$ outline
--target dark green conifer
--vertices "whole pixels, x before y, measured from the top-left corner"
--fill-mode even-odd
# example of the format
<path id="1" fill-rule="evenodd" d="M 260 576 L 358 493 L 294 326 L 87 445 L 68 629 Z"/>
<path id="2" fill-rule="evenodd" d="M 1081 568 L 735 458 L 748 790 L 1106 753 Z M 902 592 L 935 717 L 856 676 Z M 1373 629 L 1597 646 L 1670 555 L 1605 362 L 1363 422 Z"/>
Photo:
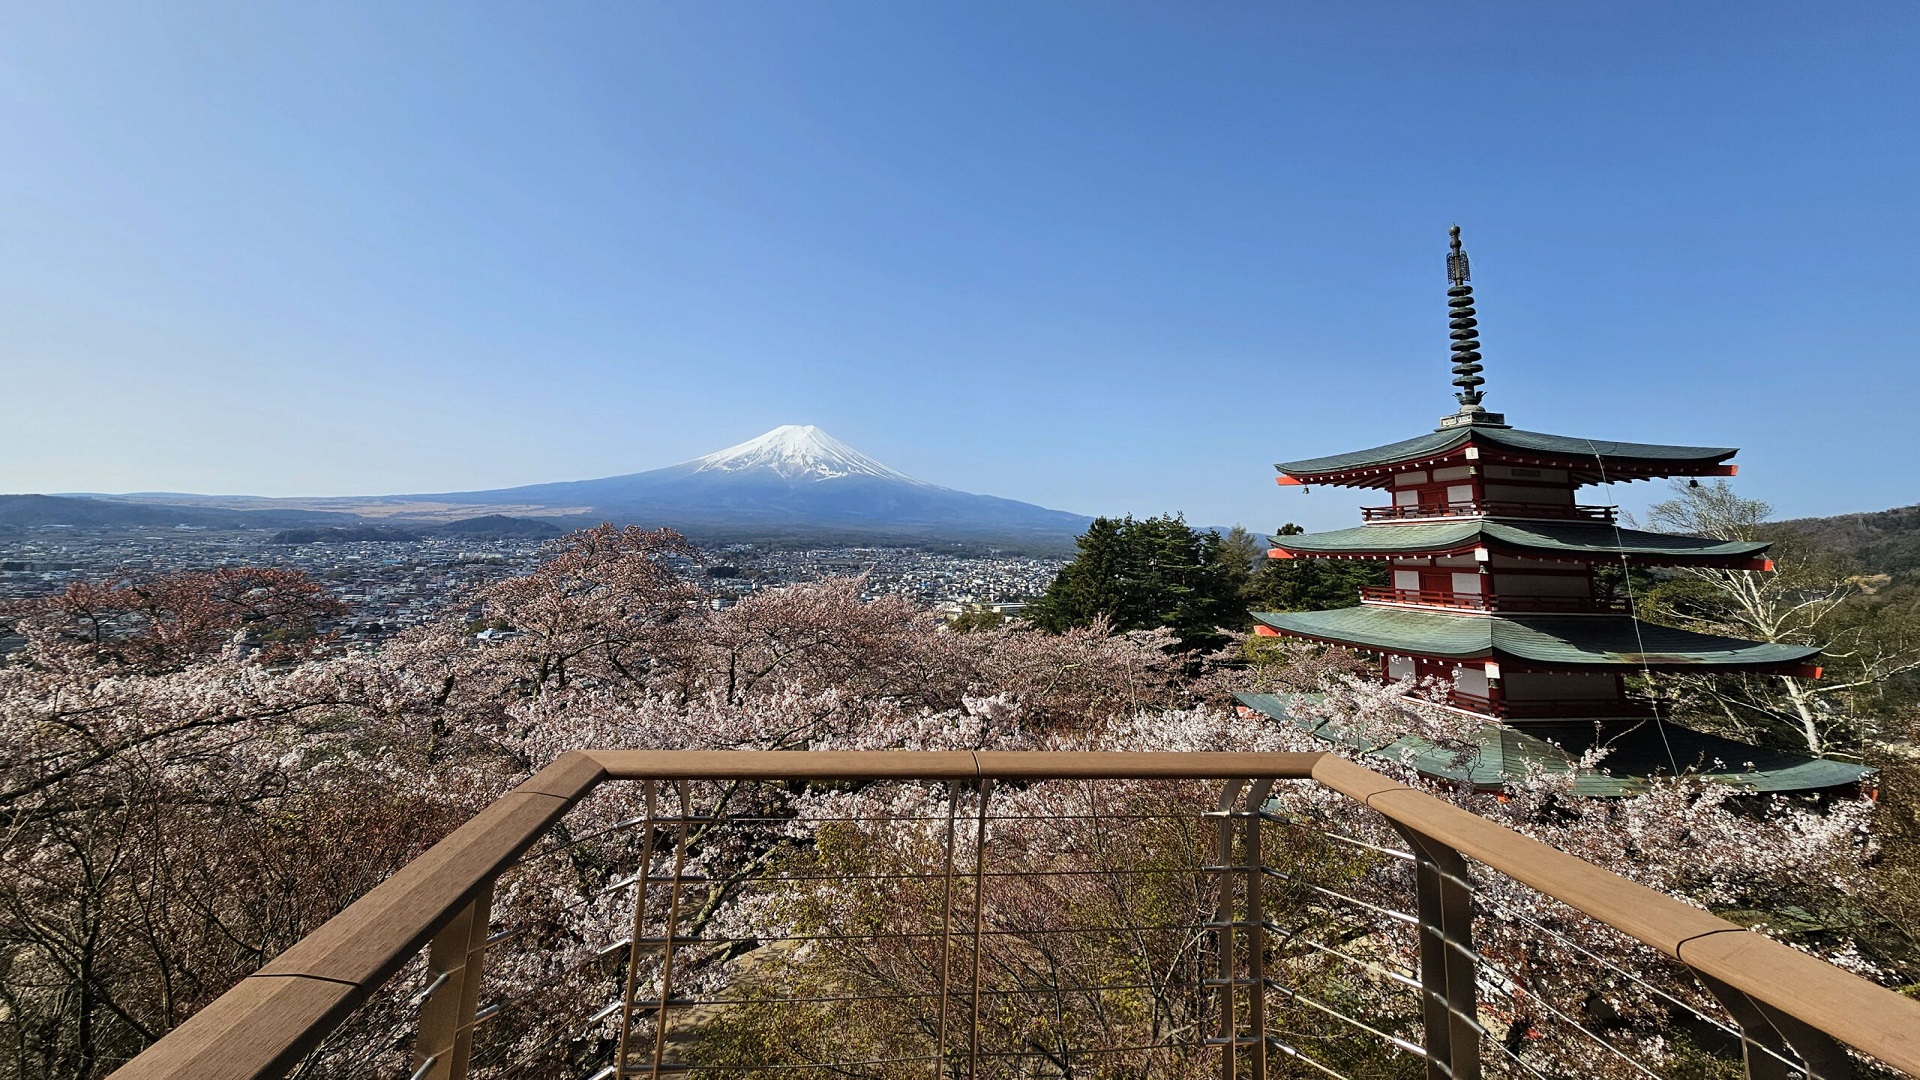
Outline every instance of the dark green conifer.
<path id="1" fill-rule="evenodd" d="M 1059 574 L 1046 593 L 1025 612 L 1038 628 L 1052 632 L 1089 625 L 1103 616 L 1115 632 L 1171 627 L 1185 648 L 1211 647 L 1224 641 L 1220 628 L 1239 629 L 1248 622 L 1240 591 L 1247 574 L 1231 564 L 1240 557 L 1215 532 L 1194 530 L 1177 514 L 1138 520 L 1130 517 L 1097 519 L 1077 541 L 1079 553 Z"/>
<path id="2" fill-rule="evenodd" d="M 1315 559 L 1269 559 L 1253 576 L 1246 590 L 1246 607 L 1256 611 L 1305 611 L 1349 607 L 1359 603 L 1361 587 L 1387 585 L 1388 573 L 1386 563 L 1372 560 L 1354 561 Z M 1281 537 L 1303 534 L 1305 530 L 1297 524 L 1287 522 L 1274 535 L 1273 544 L 1284 547 Z"/>

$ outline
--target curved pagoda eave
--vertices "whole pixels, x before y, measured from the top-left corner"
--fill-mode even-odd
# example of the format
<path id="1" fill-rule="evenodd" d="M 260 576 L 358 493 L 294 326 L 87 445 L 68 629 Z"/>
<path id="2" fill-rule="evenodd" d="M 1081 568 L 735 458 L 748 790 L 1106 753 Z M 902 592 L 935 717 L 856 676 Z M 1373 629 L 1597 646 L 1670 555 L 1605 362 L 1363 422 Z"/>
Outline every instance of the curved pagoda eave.
<path id="1" fill-rule="evenodd" d="M 1458 751 L 1409 734 L 1385 746 L 1359 732 L 1349 732 L 1332 723 L 1317 706 L 1320 695 L 1235 693 L 1241 709 L 1292 724 L 1308 734 L 1366 756 L 1394 763 L 1411 762 L 1420 773 L 1496 791 L 1537 771 L 1571 777 L 1575 796 L 1616 797 L 1646 793 L 1662 777 L 1672 777 L 1674 763 L 1700 778 L 1756 793 L 1842 792 L 1856 787 L 1872 773 L 1868 768 L 1753 745 L 1668 723 L 1655 726 L 1642 724 L 1607 735 L 1608 754 L 1599 769 L 1579 768 L 1578 754 L 1590 744 L 1570 746 L 1490 723 L 1473 735 L 1480 752 L 1463 762 Z"/>
<path id="2" fill-rule="evenodd" d="M 1273 551 L 1285 553 L 1278 557 L 1386 559 L 1403 556 L 1444 556 L 1470 554 L 1480 548 L 1505 555 L 1576 561 L 1623 558 L 1640 565 L 1701 566 L 1756 570 L 1771 542 L 1722 541 L 1709 538 L 1620 529 L 1605 523 L 1517 523 L 1474 518 L 1453 521 L 1374 524 L 1326 532 L 1286 536 Z"/>
<path id="3" fill-rule="evenodd" d="M 1276 464 L 1283 482 L 1354 487 L 1387 487 L 1394 472 L 1458 461 L 1567 468 L 1581 484 L 1688 476 L 1732 475 L 1734 467 L 1725 463 L 1737 453 L 1737 448 L 1673 446 L 1588 439 L 1525 431 L 1496 425 L 1474 424 L 1438 430 L 1418 437 L 1364 450 Z M 1467 457 L 1469 447 L 1477 449 L 1476 457 Z"/>
<path id="4" fill-rule="evenodd" d="M 1256 612 L 1255 620 L 1281 634 L 1380 653 L 1448 660 L 1491 660 L 1513 665 L 1516 670 L 1633 672 L 1709 670 L 1808 675 L 1820 649 L 1723 637 L 1645 623 L 1626 615 L 1464 615 L 1372 605 L 1313 612 Z"/>

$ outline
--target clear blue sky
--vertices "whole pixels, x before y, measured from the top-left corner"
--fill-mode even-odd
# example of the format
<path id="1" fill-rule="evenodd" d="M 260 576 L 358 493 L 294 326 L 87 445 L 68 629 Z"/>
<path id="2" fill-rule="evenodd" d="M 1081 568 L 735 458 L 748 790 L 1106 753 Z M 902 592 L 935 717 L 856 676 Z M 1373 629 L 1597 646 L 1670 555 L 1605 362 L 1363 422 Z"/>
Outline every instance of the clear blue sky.
<path id="1" fill-rule="evenodd" d="M 1536 431 L 1742 446 L 1740 489 L 1797 516 L 1914 503 L 1920 373 L 1920 8 L 1908 2 L 1695 4 L 888 3 L 7 5 L 0 29 L 0 490 L 352 494 L 466 489 L 634 472 L 693 457 L 784 423 L 812 423 L 897 468 L 938 483 L 1089 513 L 1183 511 L 1200 523 L 1346 525 L 1359 498 L 1276 490 L 1270 463 L 1413 436 L 1449 409 L 1443 270 L 1446 225 L 1462 223 L 1479 290 L 1491 407 Z"/>

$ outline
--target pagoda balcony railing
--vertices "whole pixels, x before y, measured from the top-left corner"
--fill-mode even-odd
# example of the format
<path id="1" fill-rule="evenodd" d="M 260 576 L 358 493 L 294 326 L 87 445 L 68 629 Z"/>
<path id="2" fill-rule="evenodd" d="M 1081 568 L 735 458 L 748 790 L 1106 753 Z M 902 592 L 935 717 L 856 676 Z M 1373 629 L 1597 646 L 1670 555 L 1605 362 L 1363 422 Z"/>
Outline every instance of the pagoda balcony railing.
<path id="1" fill-rule="evenodd" d="M 1345 1075 L 1342 1063 L 1404 1053 L 1429 1078 L 1565 1074 L 1533 1042 L 1550 1034 L 1597 1061 L 1633 1060 L 1591 1013 L 1594 999 L 1640 976 L 1512 908 L 1513 881 L 1649 947 L 1641 971 L 1666 970 L 1675 1024 L 1713 1033 L 1713 1052 L 1750 1077 L 1845 1077 L 1849 1047 L 1890 1067 L 1920 1074 L 1920 1004 L 1772 939 L 1636 883 L 1331 753 L 875 752 L 567 752 L 120 1068 L 114 1080 L 243 1080 L 346 1073 L 443 1080 L 488 1076 L 920 1075 L 950 1078 L 1062 1075 L 1089 1061 L 1104 1075 Z M 533 915 L 570 902 L 604 919 L 613 944 L 581 943 L 604 967 L 560 961 Z M 1494 943 L 1550 935 L 1591 960 L 1541 981 L 1516 981 Z M 1354 803 L 1338 815 L 1275 795 L 1291 784 L 1318 785 Z M 1189 1017 L 1112 1030 L 1077 1016 L 1173 1016 Z M 859 976 L 806 974 L 797 964 L 845 959 Z M 545 989 L 559 972 L 598 972 L 590 988 Z M 1117 969 L 1074 965 L 1099 948 L 1118 948 Z M 707 904 L 732 897 L 736 914 L 710 921 Z M 1475 946 L 1490 919 L 1513 929 Z"/>
<path id="2" fill-rule="evenodd" d="M 1497 701 L 1486 695 L 1478 695 L 1455 688 L 1448 693 L 1448 702 L 1456 707 L 1506 720 L 1525 720 L 1650 717 L 1655 714 L 1654 704 L 1648 700 L 1634 697 L 1599 699 L 1512 699 L 1503 697 Z"/>
<path id="3" fill-rule="evenodd" d="M 1617 507 L 1608 505 L 1581 505 L 1478 501 L 1456 501 L 1444 504 L 1375 506 L 1362 508 L 1363 521 L 1401 521 L 1473 517 L 1507 517 L 1514 518 L 1616 522 Z"/>
<path id="4" fill-rule="evenodd" d="M 1594 718 L 1643 718 L 1655 715 L 1654 703 L 1643 699 L 1629 698 L 1602 699 L 1502 700 L 1504 719 L 1515 720 L 1573 719 Z"/>
<path id="5" fill-rule="evenodd" d="M 1631 610 L 1624 600 L 1571 596 L 1508 596 L 1462 593 L 1444 590 L 1402 589 L 1389 586 L 1366 586 L 1361 589 L 1362 600 L 1369 603 L 1519 614 L 1582 613 L 1624 613 Z"/>

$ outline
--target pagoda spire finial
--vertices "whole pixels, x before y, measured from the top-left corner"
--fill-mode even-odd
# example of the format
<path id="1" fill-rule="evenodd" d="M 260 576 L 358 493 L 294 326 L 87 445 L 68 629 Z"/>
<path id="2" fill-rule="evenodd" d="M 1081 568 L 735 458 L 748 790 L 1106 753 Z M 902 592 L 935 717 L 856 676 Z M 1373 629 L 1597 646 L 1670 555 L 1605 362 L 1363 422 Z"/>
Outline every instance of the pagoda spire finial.
<path id="1" fill-rule="evenodd" d="M 1486 381 L 1480 374 L 1482 368 L 1468 256 L 1463 249 L 1458 224 L 1450 226 L 1450 250 L 1447 258 L 1449 323 L 1454 375 L 1452 382 L 1460 391 L 1455 395 L 1460 404 L 1459 412 L 1442 420 L 1443 427 L 1477 423 L 1502 425 L 1504 417 L 1487 411 L 1480 405 L 1485 393 L 1479 389 Z"/>

